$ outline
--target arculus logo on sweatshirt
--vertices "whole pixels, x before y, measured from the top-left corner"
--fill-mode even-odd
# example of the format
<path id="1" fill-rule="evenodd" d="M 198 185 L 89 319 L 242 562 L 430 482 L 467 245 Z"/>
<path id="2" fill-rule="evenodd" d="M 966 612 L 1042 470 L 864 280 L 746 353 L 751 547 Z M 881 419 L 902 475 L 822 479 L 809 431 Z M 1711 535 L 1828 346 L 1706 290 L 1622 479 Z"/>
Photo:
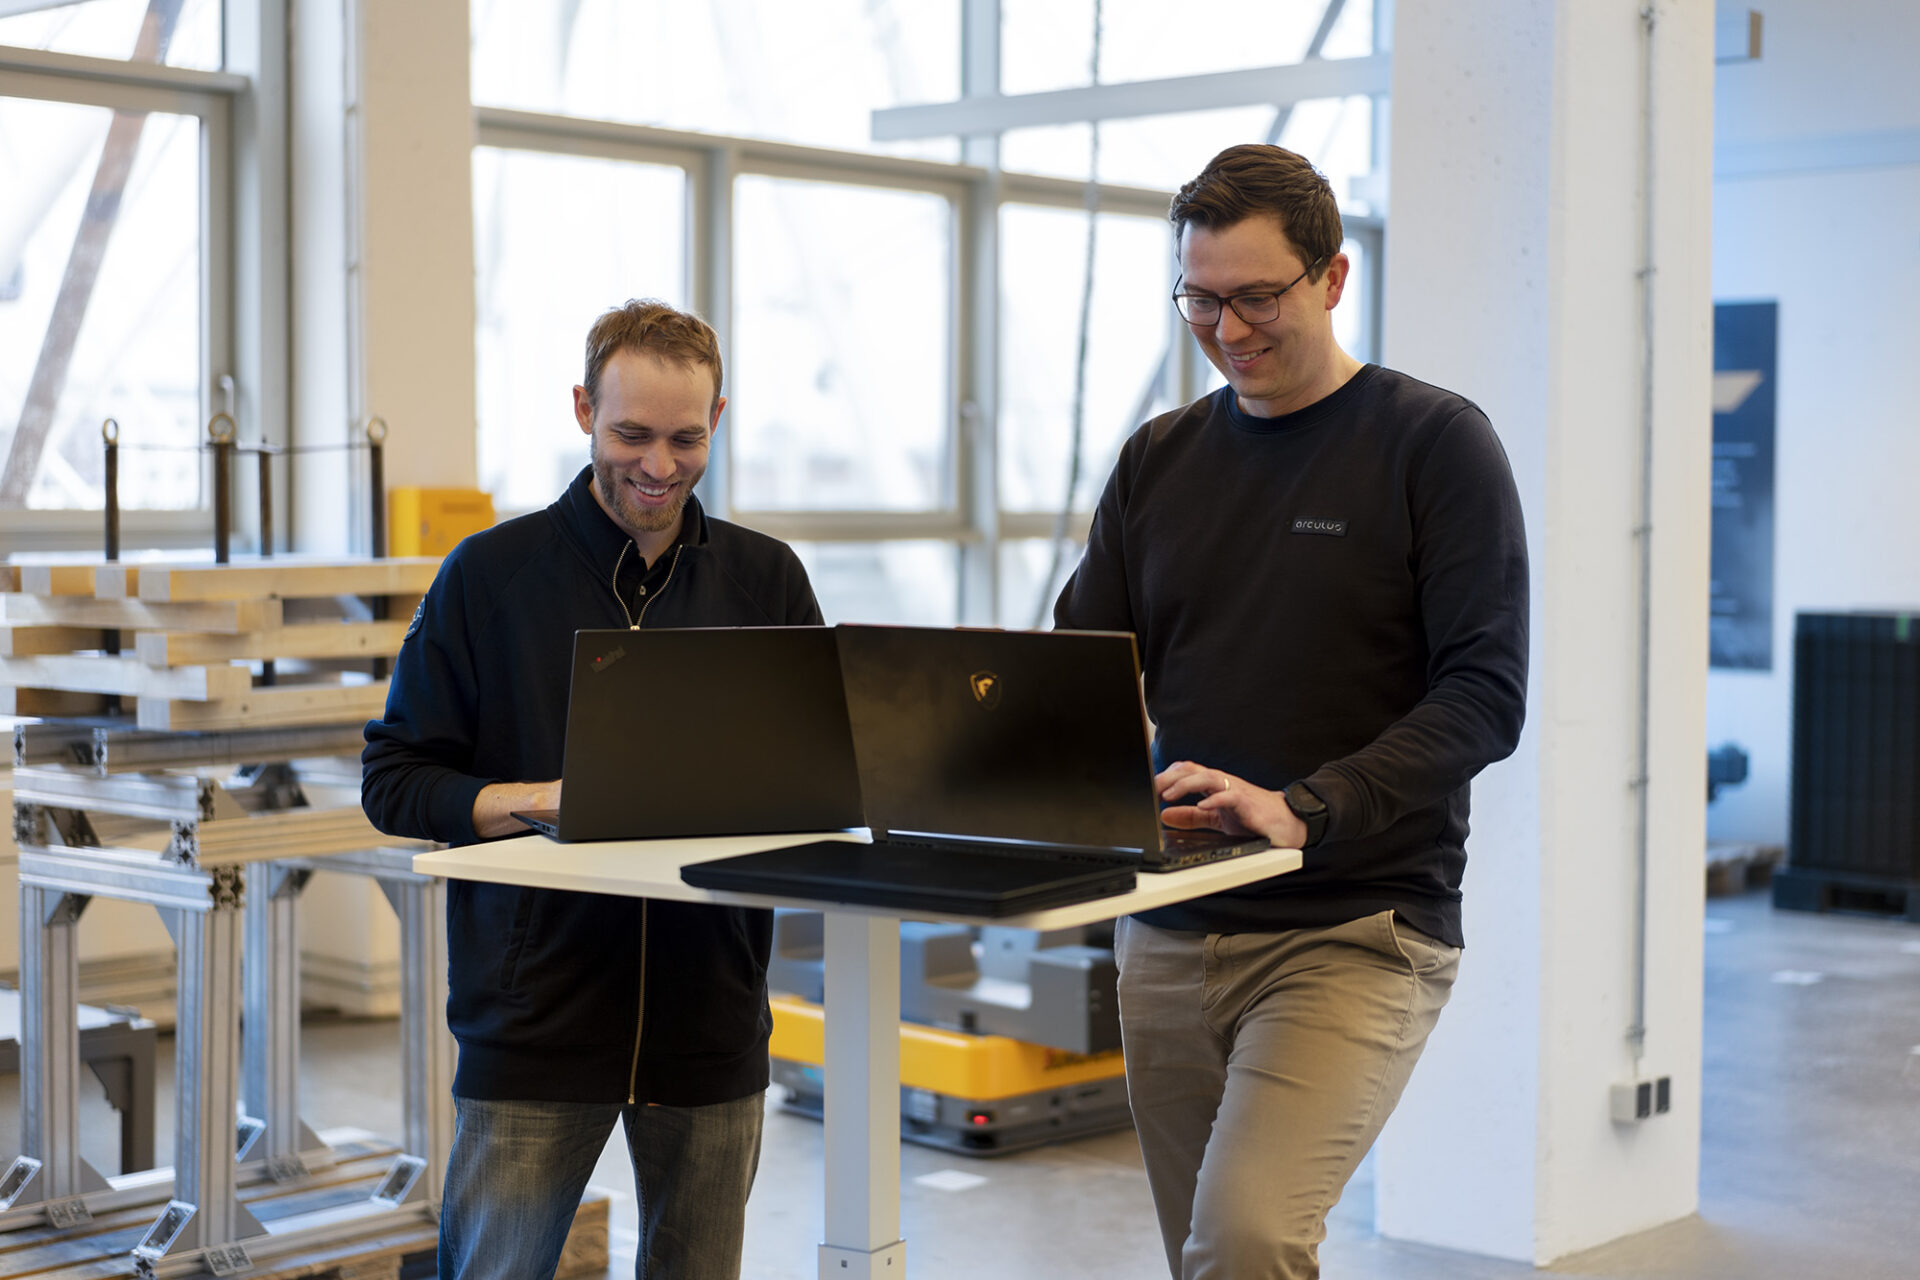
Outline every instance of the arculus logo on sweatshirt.
<path id="1" fill-rule="evenodd" d="M 1348 521 L 1341 519 L 1311 518 L 1295 518 L 1291 526 L 1291 533 L 1339 537 L 1347 536 Z"/>

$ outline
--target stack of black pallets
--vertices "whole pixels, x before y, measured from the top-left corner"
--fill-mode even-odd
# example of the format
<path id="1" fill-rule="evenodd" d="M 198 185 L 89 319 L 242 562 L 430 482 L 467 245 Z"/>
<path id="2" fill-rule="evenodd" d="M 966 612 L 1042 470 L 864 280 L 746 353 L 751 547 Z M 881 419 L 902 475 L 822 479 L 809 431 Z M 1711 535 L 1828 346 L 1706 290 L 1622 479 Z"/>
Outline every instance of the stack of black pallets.
<path id="1" fill-rule="evenodd" d="M 1788 864 L 1773 880 L 1775 906 L 1807 910 L 1863 910 L 1920 920 L 1920 612 L 1910 613 L 1797 614 L 1794 654 L 1792 787 Z"/>

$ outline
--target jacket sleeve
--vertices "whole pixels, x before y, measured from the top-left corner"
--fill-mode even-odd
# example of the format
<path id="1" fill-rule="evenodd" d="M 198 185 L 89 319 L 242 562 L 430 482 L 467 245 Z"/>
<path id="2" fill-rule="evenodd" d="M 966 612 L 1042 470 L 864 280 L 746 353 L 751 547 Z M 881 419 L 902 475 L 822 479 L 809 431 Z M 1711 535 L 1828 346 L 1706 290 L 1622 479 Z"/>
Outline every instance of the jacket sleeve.
<path id="1" fill-rule="evenodd" d="M 1509 755 L 1516 748 L 1525 716 L 1528 660 L 1528 560 L 1521 508 L 1507 457 L 1485 416 L 1470 406 L 1452 419 L 1409 480 L 1407 497 L 1413 521 L 1413 568 L 1428 656 L 1427 691 L 1411 710 L 1359 751 L 1328 763 L 1303 780 L 1329 807 L 1327 843 L 1375 834 L 1409 811 L 1438 801 L 1463 786 L 1486 765 Z"/>
<path id="2" fill-rule="evenodd" d="M 783 625 L 796 626 L 823 626 L 823 614 L 812 589 L 805 567 L 796 554 L 787 548 L 787 554 L 791 563 L 786 584 L 786 599 Z"/>
<path id="3" fill-rule="evenodd" d="M 471 811 L 480 789 L 497 779 L 477 777 L 470 772 L 475 751 L 479 697 L 465 577 L 458 551 L 447 560 L 415 614 L 394 666 L 384 717 L 366 724 L 361 803 L 372 825 L 389 835 L 462 844 L 477 841 Z"/>

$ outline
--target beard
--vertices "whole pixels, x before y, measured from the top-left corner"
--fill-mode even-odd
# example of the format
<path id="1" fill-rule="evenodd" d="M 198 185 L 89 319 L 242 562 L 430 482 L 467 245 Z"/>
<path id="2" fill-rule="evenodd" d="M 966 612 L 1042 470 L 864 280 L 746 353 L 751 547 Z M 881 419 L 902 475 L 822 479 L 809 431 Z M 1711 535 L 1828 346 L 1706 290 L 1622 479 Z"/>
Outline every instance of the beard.
<path id="1" fill-rule="evenodd" d="M 664 532 L 673 529 L 681 519 L 687 499 L 705 470 L 676 480 L 670 501 L 663 506 L 651 507 L 638 503 L 621 477 L 601 455 L 597 433 L 590 438 L 590 459 L 595 486 L 602 499 L 611 509 L 617 521 L 630 530 L 652 533 Z"/>

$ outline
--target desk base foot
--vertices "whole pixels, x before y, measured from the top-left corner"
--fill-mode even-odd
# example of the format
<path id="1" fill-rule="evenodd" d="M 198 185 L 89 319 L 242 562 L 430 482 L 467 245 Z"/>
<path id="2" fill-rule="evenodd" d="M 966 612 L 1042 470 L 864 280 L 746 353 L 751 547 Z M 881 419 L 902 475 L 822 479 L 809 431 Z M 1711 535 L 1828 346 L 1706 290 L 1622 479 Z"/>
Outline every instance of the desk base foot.
<path id="1" fill-rule="evenodd" d="M 818 1274 L 821 1280 L 905 1280 L 905 1245 L 903 1240 L 868 1251 L 823 1244 L 818 1249 Z"/>

